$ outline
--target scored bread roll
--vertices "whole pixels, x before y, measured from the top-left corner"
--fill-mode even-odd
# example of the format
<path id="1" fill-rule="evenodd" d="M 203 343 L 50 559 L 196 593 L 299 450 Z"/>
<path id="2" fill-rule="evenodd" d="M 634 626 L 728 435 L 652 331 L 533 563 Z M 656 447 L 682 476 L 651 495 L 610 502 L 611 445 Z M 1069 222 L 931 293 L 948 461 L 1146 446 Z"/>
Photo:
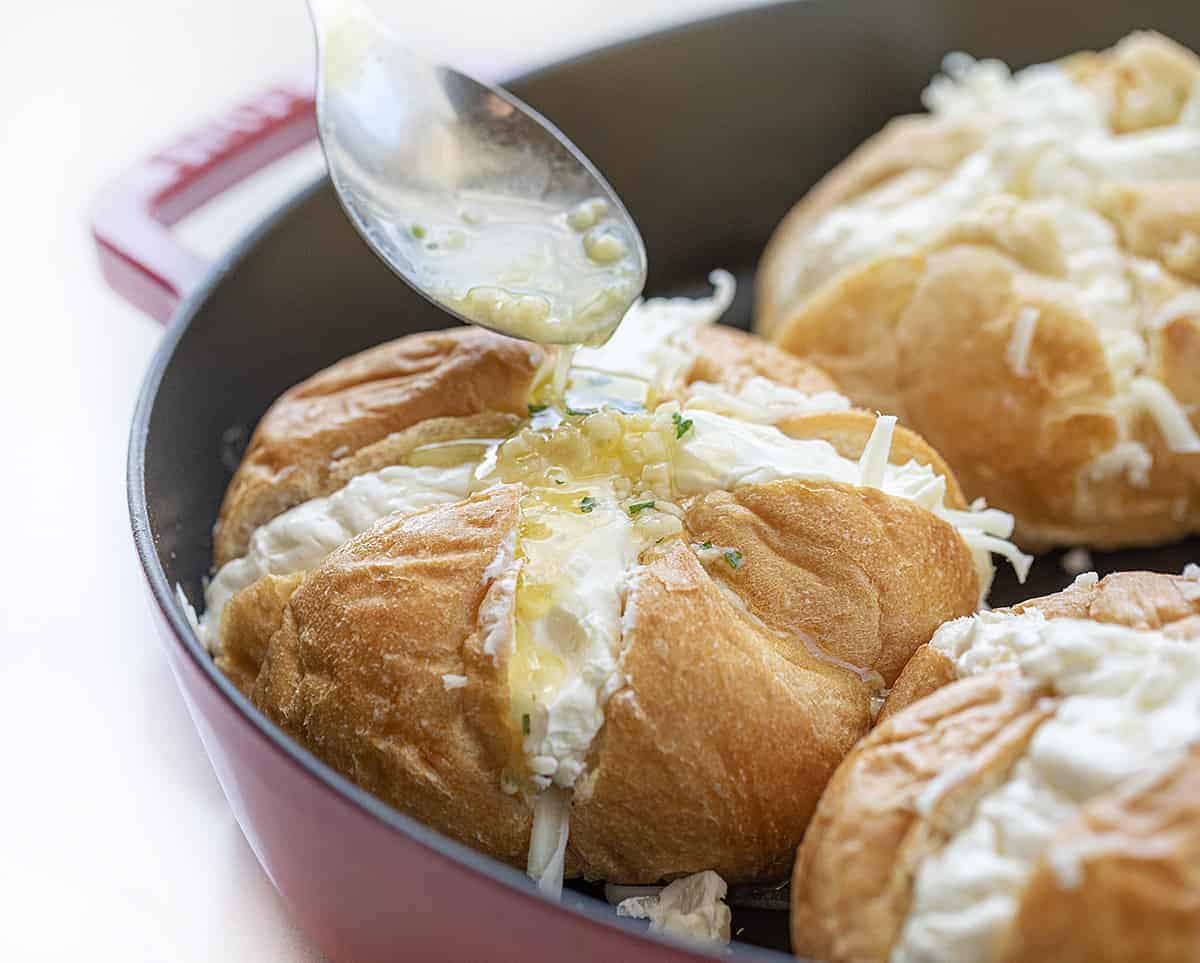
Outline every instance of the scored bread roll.
<path id="1" fill-rule="evenodd" d="M 1200 943 L 1199 806 L 1194 791 L 1200 771 L 1200 571 L 1191 567 L 1182 577 L 1138 573 L 1082 578 L 1070 590 L 1003 611 L 981 613 L 946 624 L 915 660 L 929 676 L 949 674 L 954 681 L 893 710 L 846 758 L 828 785 L 797 855 L 793 876 L 793 947 L 798 955 L 837 961 L 954 961 L 958 963 L 1013 963 L 1026 960 L 1163 961 L 1193 958 Z"/>
<path id="2" fill-rule="evenodd" d="M 1159 35 L 1137 32 L 1101 54 L 1081 54 L 1010 75 L 1002 64 L 953 55 L 924 95 L 930 114 L 896 119 L 852 154 L 798 204 L 776 230 L 760 264 L 755 330 L 831 372 L 854 403 L 898 415 L 948 458 L 969 497 L 982 497 L 1016 516 L 1018 542 L 1031 550 L 1070 543 L 1107 547 L 1152 544 L 1200 530 L 1200 146 L 1200 58 Z"/>
<path id="3" fill-rule="evenodd" d="M 1021 570 L 1029 563 L 1006 539 L 1012 519 L 996 510 L 970 510 L 937 452 L 891 419 L 852 409 L 821 371 L 744 333 L 710 326 L 732 298 L 732 278 L 718 273 L 713 298 L 648 301 L 636 306 L 608 345 L 578 351 L 568 372 L 547 356 L 539 365 L 508 364 L 515 388 L 492 382 L 486 397 L 504 399 L 504 411 L 438 399 L 397 382 L 390 398 L 420 397 L 425 421 L 360 400 L 371 366 L 352 358 L 353 378 L 332 369 L 312 380 L 331 387 L 311 419 L 294 412 L 257 438 L 244 468 L 280 511 L 264 520 L 231 493 L 223 508 L 222 527 L 248 529 L 240 554 L 223 562 L 208 586 L 201 632 L 221 667 L 265 713 L 321 758 L 391 805 L 486 853 L 520 865 L 552 892 L 565 874 L 644 884 L 713 869 L 733 882 L 782 878 L 822 788 L 842 757 L 869 728 L 878 696 L 940 623 L 974 610 L 992 577 L 991 552 L 1003 553 Z M 304 447 L 289 436 L 318 437 L 330 456 L 362 470 L 351 478 L 307 468 L 310 497 L 283 509 L 298 492 L 281 460 Z M 489 372 L 487 335 L 478 340 L 471 363 Z M 435 339 L 391 352 L 404 357 L 450 343 Z M 354 427 L 359 414 L 373 425 L 392 424 L 391 435 Z M 484 397 L 458 382 L 440 392 Z M 235 476 L 230 493 L 252 490 Z M 504 360 L 512 342 L 494 340 Z"/>

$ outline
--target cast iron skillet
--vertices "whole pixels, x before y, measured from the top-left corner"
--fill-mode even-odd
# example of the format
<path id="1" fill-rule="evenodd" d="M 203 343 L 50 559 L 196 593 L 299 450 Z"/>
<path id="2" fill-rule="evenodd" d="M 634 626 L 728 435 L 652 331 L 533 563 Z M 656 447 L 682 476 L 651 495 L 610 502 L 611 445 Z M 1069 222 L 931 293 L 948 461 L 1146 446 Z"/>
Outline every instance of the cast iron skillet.
<path id="1" fill-rule="evenodd" d="M 218 673 L 190 630 L 174 593 L 177 583 L 196 602 L 211 560 L 211 529 L 221 497 L 250 430 L 278 393 L 343 356 L 406 333 L 444 326 L 448 320 L 391 275 L 358 240 L 323 178 L 299 191 L 231 253 L 210 268 L 175 245 L 166 229 L 190 209 L 259 165 L 312 137 L 311 99 L 305 86 L 284 85 L 183 139 L 109 188 L 95 208 L 95 232 L 106 277 L 149 314 L 172 320 L 143 386 L 130 434 L 128 492 L 133 533 L 174 671 L 238 821 L 298 921 L 330 957 L 347 961 L 426 958 L 697 960 L 695 953 L 645 936 L 588 895 L 568 892 L 562 908 L 539 898 L 520 874 L 441 837 L 369 797 L 281 735 Z M 1023 65 L 1110 44 L 1133 28 L 1151 27 L 1200 48 L 1200 5 L 1188 0 L 1089 0 L 1051 6 L 1037 0 L 974 4 L 953 0 L 811 0 L 739 12 L 630 41 L 518 78 L 508 86 L 560 125 L 609 177 L 641 226 L 650 257 L 649 294 L 699 293 L 711 267 L 731 268 L 741 284 L 729 321 L 744 327 L 750 315 L 753 265 L 773 226 L 807 187 L 892 115 L 918 109 L 918 94 L 947 51 L 961 49 Z M 1098 571 L 1141 568 L 1175 573 L 1200 554 L 1195 541 L 1153 550 L 1095 555 Z M 1018 588 L 1003 564 L 992 597 L 996 606 L 1057 590 L 1071 580 L 1053 555 L 1038 560 L 1028 585 Z M 786 913 L 738 911 L 733 925 L 743 941 L 787 949 Z M 737 959 L 784 959 L 738 943 Z"/>

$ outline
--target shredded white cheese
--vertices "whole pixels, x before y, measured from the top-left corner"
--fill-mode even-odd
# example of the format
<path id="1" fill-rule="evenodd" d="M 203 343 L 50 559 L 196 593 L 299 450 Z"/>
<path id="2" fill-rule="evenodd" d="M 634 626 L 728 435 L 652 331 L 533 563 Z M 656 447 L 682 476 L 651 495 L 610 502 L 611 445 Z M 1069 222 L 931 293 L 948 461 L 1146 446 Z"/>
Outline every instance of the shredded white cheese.
<path id="1" fill-rule="evenodd" d="M 1149 484 L 1149 473 L 1153 465 L 1153 459 L 1147 448 L 1142 443 L 1131 441 L 1121 441 L 1108 451 L 1102 453 L 1095 458 L 1081 471 L 1080 476 L 1085 482 L 1094 482 L 1103 481 L 1112 477 L 1124 476 L 1129 483 L 1135 487 L 1144 488 Z"/>
<path id="2" fill-rule="evenodd" d="M 448 691 L 464 687 L 468 684 L 468 678 L 464 675 L 449 673 L 441 675 L 444 688 Z"/>
<path id="3" fill-rule="evenodd" d="M 1200 437 L 1192 426 L 1186 413 L 1170 391 L 1159 380 L 1146 376 L 1138 376 L 1130 382 L 1128 390 L 1134 403 L 1153 418 L 1169 448 L 1176 453 L 1200 453 Z"/>
<path id="4" fill-rule="evenodd" d="M 1094 571 L 1086 571 L 1077 574 L 1069 588 L 1074 589 L 1084 589 L 1089 588 L 1098 583 L 1099 579 L 1098 573 Z"/>
<path id="5" fill-rule="evenodd" d="M 859 459 L 860 483 L 863 487 L 882 488 L 894 431 L 897 420 L 895 416 L 882 416 L 877 416 L 874 427 Z"/>
<path id="6" fill-rule="evenodd" d="M 616 911 L 619 916 L 650 920 L 650 931 L 670 935 L 697 943 L 724 945 L 730 942 L 732 913 L 724 901 L 728 885 L 717 873 L 707 870 L 672 882 L 655 895 L 630 897 L 620 902 Z"/>
<path id="7" fill-rule="evenodd" d="M 1025 306 L 1018 311 L 1006 351 L 1006 359 L 1013 372 L 1021 378 L 1029 377 L 1028 358 L 1040 313 L 1038 309 L 1031 306 Z"/>
<path id="8" fill-rule="evenodd" d="M 527 866 L 527 873 L 535 881 L 542 892 L 557 900 L 561 895 L 564 873 L 565 853 L 569 831 L 571 791 L 555 786 L 551 786 L 538 794 L 534 803 L 533 820 Z"/>
<path id="9" fill-rule="evenodd" d="M 482 638 L 482 650 L 496 663 L 501 655 L 511 652 L 515 633 L 515 600 L 519 575 L 523 564 L 510 550 L 505 557 L 505 566 L 494 573 L 479 608 L 478 623 Z M 515 552 L 515 536 L 511 541 Z"/>
<path id="10" fill-rule="evenodd" d="M 1020 582 L 1025 582 L 1034 557 L 1020 551 L 1012 542 L 968 528 L 959 529 L 959 533 L 969 548 L 1000 555 L 1009 561 Z"/>

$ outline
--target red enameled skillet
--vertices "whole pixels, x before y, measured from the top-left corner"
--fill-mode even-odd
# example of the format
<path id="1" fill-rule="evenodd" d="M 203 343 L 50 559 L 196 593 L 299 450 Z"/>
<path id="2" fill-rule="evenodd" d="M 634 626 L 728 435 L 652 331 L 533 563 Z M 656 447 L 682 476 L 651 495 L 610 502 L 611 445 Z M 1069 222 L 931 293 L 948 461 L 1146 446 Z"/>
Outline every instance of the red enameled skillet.
<path id="1" fill-rule="evenodd" d="M 205 264 L 175 243 L 168 228 L 197 205 L 313 136 L 312 100 L 305 87 L 280 86 L 177 142 L 112 185 L 97 202 L 93 226 L 106 278 L 138 307 L 169 325 L 142 389 L 130 436 L 128 490 L 132 529 L 168 658 L 214 768 L 247 839 L 297 921 L 332 960 L 362 963 L 390 960 L 563 960 L 682 961 L 704 958 L 692 950 L 646 937 L 586 891 L 568 891 L 561 906 L 542 899 L 521 874 L 438 835 L 371 798 L 283 736 L 220 675 L 194 636 L 173 593 L 178 583 L 195 602 L 210 564 L 212 522 L 242 441 L 276 395 L 295 382 L 351 352 L 409 332 L 444 326 L 447 320 L 379 264 L 349 227 L 324 178 L 303 188 L 217 264 Z M 1022 65 L 1109 44 L 1133 28 L 1154 27 L 1200 49 L 1200 4 L 1186 0 L 966 3 L 956 0 L 810 0 L 743 11 L 626 42 L 515 80 L 508 86 L 563 128 L 608 176 L 639 222 L 650 256 L 649 294 L 694 293 L 713 266 L 729 267 L 742 282 L 730 322 L 747 322 L 754 260 L 776 222 L 807 186 L 892 115 L 918 108 L 918 94 L 947 50 L 961 49 Z M 1176 571 L 1199 555 L 1196 540 L 1169 548 L 1095 556 L 1100 572 L 1126 568 Z M 1069 580 L 1054 557 L 1046 557 L 1023 589 L 1003 575 L 992 594 L 995 605 L 1057 590 Z M 786 950 L 786 914 L 739 910 L 733 926 L 745 940 Z M 737 942 L 733 959 L 784 960 L 779 954 Z"/>

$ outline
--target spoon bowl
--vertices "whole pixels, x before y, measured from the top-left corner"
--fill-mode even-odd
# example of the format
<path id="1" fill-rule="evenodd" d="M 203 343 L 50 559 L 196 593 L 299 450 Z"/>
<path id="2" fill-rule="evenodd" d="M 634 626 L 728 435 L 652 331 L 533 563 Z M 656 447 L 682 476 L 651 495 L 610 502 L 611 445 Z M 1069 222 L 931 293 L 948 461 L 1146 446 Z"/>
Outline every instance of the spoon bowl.
<path id="1" fill-rule="evenodd" d="M 647 254 L 639 231 L 618 197 L 594 166 L 554 125 L 511 94 L 443 65 L 430 64 L 413 53 L 359 0 L 309 0 L 318 48 L 317 116 L 319 133 L 334 188 L 349 218 L 376 254 L 408 284 L 458 318 L 510 335 L 550 343 L 603 343 L 644 288 Z"/>

